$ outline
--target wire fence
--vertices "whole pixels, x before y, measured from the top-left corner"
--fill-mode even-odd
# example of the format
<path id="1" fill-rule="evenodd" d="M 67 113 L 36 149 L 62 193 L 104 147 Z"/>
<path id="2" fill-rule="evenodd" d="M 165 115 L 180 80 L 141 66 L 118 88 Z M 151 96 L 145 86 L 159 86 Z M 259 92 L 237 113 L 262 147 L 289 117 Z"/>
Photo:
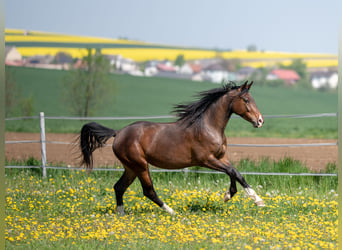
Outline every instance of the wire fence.
<path id="1" fill-rule="evenodd" d="M 142 120 L 165 119 L 175 118 L 175 116 L 166 115 L 164 116 L 139 116 L 117 117 L 85 117 L 45 116 L 44 112 L 40 112 L 40 116 L 5 118 L 6 121 L 24 120 L 31 119 L 40 119 L 40 140 L 9 141 L 5 141 L 5 144 L 37 143 L 41 143 L 41 152 L 42 166 L 5 166 L 5 168 L 41 168 L 43 173 L 43 177 L 46 177 L 46 169 L 57 169 L 80 170 L 80 168 L 73 167 L 69 167 L 47 166 L 46 148 L 46 144 L 74 145 L 76 143 L 55 141 L 47 141 L 45 138 L 45 120 L 122 120 Z M 227 144 L 228 146 L 237 147 L 286 147 L 290 148 L 311 147 L 338 146 L 338 142 L 334 143 L 321 143 L 299 144 Z M 248 175 L 262 175 L 285 176 L 337 176 L 337 173 L 279 173 L 247 172 L 241 172 L 241 174 Z M 336 117 L 338 113 L 322 113 L 318 114 L 287 115 L 265 115 L 264 118 L 307 118 L 330 117 Z M 178 172 L 208 174 L 223 174 L 219 172 L 198 170 L 191 170 L 187 169 L 177 170 L 155 169 L 151 169 L 152 172 Z M 125 169 L 98 168 L 94 168 L 93 171 L 122 171 Z M 237 116 L 233 116 L 232 118 L 237 118 Z M 112 146 L 108 144 L 105 146 Z"/>

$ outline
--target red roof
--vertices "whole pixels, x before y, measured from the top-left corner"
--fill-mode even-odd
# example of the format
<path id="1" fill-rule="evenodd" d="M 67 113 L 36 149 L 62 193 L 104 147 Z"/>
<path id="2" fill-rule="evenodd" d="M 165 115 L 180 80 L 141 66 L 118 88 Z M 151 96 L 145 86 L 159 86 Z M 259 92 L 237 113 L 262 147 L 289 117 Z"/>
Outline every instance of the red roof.
<path id="1" fill-rule="evenodd" d="M 177 70 L 172 66 L 170 66 L 163 64 L 158 64 L 157 67 L 158 70 L 169 72 L 173 72 Z"/>
<path id="2" fill-rule="evenodd" d="M 300 80 L 300 76 L 293 70 L 285 69 L 276 69 L 271 71 L 271 74 L 276 75 L 279 79 L 286 80 L 296 80 L 294 81 Z"/>
<path id="3" fill-rule="evenodd" d="M 202 68 L 202 66 L 198 64 L 191 64 L 189 65 L 194 73 L 198 73 L 201 72 Z"/>

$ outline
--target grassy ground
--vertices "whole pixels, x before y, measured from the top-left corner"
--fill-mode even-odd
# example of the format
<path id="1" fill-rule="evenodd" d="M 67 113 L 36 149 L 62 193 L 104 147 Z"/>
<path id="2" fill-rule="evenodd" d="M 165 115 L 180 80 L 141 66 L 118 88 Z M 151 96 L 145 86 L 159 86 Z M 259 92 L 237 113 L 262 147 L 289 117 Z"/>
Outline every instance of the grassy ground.
<path id="1" fill-rule="evenodd" d="M 151 173 L 155 188 L 161 199 L 176 211 L 177 216 L 171 217 L 143 196 L 140 183 L 135 181 L 124 196 L 126 215 L 121 217 L 116 214 L 115 196 L 111 188 L 122 173 L 93 171 L 90 175 L 81 170 L 70 171 L 58 170 L 48 170 L 48 178 L 42 178 L 39 170 L 25 170 L 7 169 L 5 179 L 7 188 L 6 193 L 6 216 L 5 220 L 6 240 L 6 249 L 88 249 L 92 248 L 105 249 L 111 248 L 122 249 L 182 249 L 186 248 L 201 249 L 236 249 L 303 248 L 320 249 L 324 248 L 337 249 L 337 177 L 310 177 L 244 176 L 266 203 L 266 207 L 262 208 L 256 207 L 252 200 L 248 198 L 239 185 L 237 194 L 231 201 L 224 203 L 222 199 L 224 193 L 229 187 L 229 178 L 224 175 L 213 174 L 177 173 Z M 289 158 L 276 162 L 266 160 L 258 164 L 245 160 L 240 163 L 240 171 L 266 171 L 283 172 L 291 167 L 291 171 L 303 172 L 309 170 Z M 30 164 L 39 165 L 38 161 L 29 158 Z M 336 171 L 332 165 L 329 171 Z"/>
<path id="2" fill-rule="evenodd" d="M 202 83 L 182 80 L 158 78 L 136 77 L 124 75 L 110 75 L 111 85 L 108 90 L 108 99 L 104 99 L 95 116 L 141 116 L 170 115 L 173 105 L 194 100 L 193 95 L 200 91 L 221 86 L 206 82 Z M 305 89 L 280 87 L 275 88 L 260 86 L 256 82 L 251 91 L 261 112 L 266 115 L 333 113 L 337 111 L 337 93 L 319 92 Z M 24 97 L 32 96 L 34 100 L 34 114 L 38 115 L 42 110 L 48 116 L 72 116 L 67 103 L 63 98 L 63 82 L 68 73 L 67 71 L 59 71 L 23 68 L 9 68 L 17 80 L 17 84 L 21 89 Z M 253 129 L 251 125 L 241 119 L 234 119 L 228 123 L 228 133 L 240 136 L 292 137 L 327 138 L 337 138 L 337 118 L 317 118 L 297 119 L 289 118 L 287 119 L 266 119 L 264 127 L 257 130 Z M 46 125 L 47 132 L 78 132 L 85 121 L 47 120 Z M 39 132 L 39 120 L 25 120 L 23 121 L 6 121 L 6 131 Z M 119 129 L 134 121 L 97 121 L 109 127 Z M 169 120 L 159 120 L 164 122 Z"/>

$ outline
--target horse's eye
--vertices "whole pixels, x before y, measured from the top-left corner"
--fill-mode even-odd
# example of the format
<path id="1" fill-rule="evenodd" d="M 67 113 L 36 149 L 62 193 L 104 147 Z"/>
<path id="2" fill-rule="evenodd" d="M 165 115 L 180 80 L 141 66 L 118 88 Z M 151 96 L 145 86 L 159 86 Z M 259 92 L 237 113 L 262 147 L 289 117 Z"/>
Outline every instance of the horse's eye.
<path id="1" fill-rule="evenodd" d="M 244 100 L 244 102 L 248 104 L 249 102 L 250 101 L 246 98 L 242 99 Z"/>

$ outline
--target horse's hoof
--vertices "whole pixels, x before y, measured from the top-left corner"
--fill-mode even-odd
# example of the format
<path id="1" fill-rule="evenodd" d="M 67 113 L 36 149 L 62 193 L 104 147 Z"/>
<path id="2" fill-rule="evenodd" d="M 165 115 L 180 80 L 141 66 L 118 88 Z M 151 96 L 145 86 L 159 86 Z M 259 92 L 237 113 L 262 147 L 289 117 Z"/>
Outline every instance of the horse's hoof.
<path id="1" fill-rule="evenodd" d="M 223 198 L 224 202 L 225 202 L 229 201 L 231 198 L 230 192 L 228 191 L 227 191 L 224 196 L 224 200 Z"/>
<path id="2" fill-rule="evenodd" d="M 175 216 L 176 214 L 176 212 L 171 208 L 164 203 L 162 207 L 161 208 L 165 211 L 169 213 L 170 215 Z"/>
<path id="3" fill-rule="evenodd" d="M 261 200 L 256 202 L 255 201 L 256 206 L 261 207 L 265 207 L 265 203 Z"/>
<path id="4" fill-rule="evenodd" d="M 117 214 L 120 216 L 124 216 L 125 215 L 124 208 L 123 206 L 118 206 L 117 209 Z"/>

